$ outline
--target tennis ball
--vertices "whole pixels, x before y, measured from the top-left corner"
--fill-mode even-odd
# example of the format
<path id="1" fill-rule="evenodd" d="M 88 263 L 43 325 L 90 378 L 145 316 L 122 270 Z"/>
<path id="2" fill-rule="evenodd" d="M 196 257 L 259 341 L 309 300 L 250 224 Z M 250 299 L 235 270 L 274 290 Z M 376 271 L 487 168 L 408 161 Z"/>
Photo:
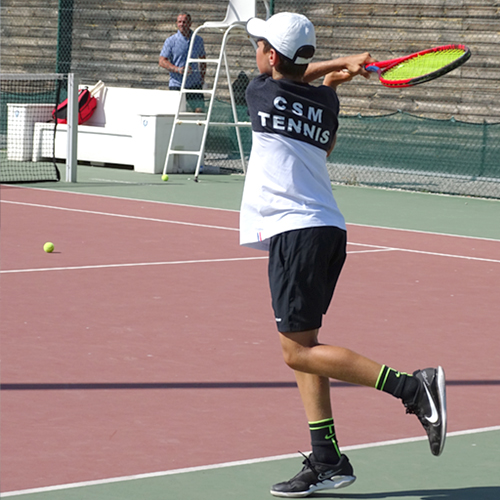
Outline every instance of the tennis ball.
<path id="1" fill-rule="evenodd" d="M 162 178 L 162 181 L 168 181 L 169 177 L 168 174 L 163 174 L 161 178 Z"/>
<path id="2" fill-rule="evenodd" d="M 45 252 L 49 253 L 53 252 L 54 248 L 54 244 L 52 242 L 48 242 L 44 244 L 43 248 Z"/>

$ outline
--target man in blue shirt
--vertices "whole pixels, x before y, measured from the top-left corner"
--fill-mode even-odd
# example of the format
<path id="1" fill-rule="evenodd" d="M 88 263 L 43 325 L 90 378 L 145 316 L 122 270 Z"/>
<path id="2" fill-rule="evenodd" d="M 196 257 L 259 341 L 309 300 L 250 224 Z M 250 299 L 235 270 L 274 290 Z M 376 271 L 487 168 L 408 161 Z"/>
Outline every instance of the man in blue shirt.
<path id="1" fill-rule="evenodd" d="M 189 46 L 193 33 L 191 29 L 191 16 L 187 13 L 182 12 L 178 15 L 176 24 L 178 29 L 177 33 L 167 38 L 165 41 L 159 57 L 159 65 L 170 72 L 169 90 L 180 90 L 181 85 L 184 72 L 186 68 L 186 63 Z M 191 63 L 189 68 L 185 86 L 186 89 L 202 89 L 204 83 L 206 64 Z M 204 103 L 203 94 L 188 93 L 186 97 L 189 108 L 200 113 L 204 110 Z M 200 36 L 196 36 L 191 57 L 195 59 L 205 59 L 206 57 L 203 40 Z"/>

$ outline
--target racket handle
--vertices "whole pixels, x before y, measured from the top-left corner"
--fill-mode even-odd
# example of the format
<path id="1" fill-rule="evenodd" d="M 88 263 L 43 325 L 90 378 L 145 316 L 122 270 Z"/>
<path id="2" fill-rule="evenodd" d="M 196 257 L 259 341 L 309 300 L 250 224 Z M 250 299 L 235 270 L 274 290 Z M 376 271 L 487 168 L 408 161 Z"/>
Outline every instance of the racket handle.
<path id="1" fill-rule="evenodd" d="M 367 71 L 374 72 L 378 72 L 380 68 L 378 66 L 371 64 L 367 64 L 369 65 L 365 65 L 364 69 Z"/>

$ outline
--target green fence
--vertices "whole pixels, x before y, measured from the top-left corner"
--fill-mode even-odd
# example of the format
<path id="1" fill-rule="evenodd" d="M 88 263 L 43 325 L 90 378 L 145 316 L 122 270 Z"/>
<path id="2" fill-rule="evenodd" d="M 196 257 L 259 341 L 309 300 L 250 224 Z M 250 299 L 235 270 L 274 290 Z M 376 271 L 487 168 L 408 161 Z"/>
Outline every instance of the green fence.
<path id="1" fill-rule="evenodd" d="M 417 117 L 401 112 L 378 117 L 343 117 L 336 147 L 329 159 L 330 176 L 337 181 L 354 185 L 368 185 L 412 190 L 493 197 L 500 197 L 500 124 L 475 124 L 459 122 L 455 120 L 436 120 Z"/>
<path id="2" fill-rule="evenodd" d="M 329 162 L 332 181 L 498 197 L 498 125 L 500 118 L 500 13 L 497 0 L 451 0 L 444 2 L 429 0 L 390 2 L 386 0 L 306 0 L 274 0 L 271 4 L 275 12 L 292 11 L 305 14 L 315 23 L 317 34 L 316 60 L 368 51 L 377 59 L 385 59 L 446 43 L 463 43 L 470 47 L 473 57 L 461 68 L 440 79 L 410 89 L 391 89 L 383 87 L 373 78 L 368 81 L 360 78 L 340 87 L 338 91 L 341 102 L 341 126 L 338 144 Z M 2 73 L 32 73 L 75 72 L 84 84 L 91 85 L 102 79 L 107 86 L 168 89 L 169 75 L 157 62 L 164 39 L 176 32 L 175 20 L 180 9 L 191 12 L 194 28 L 206 21 L 223 20 L 227 6 L 227 0 L 185 1 L 181 4 L 173 1 L 102 0 L 2 0 L 0 7 L 0 60 Z M 232 169 L 240 168 L 234 130 L 212 129 L 209 133 L 207 165 L 211 160 Z M 256 74 L 253 46 L 240 41 L 230 42 L 228 53 L 232 82 L 243 71 L 251 80 Z M 223 81 L 217 96 L 216 112 L 230 118 L 227 83 Z M 216 55 L 219 47 L 219 37 L 207 34 L 204 38 L 208 58 Z M 265 17 L 264 3 L 258 0 L 258 16 Z M 250 131 L 243 130 L 245 149 L 249 147 Z M 214 68 L 209 68 L 206 80 L 210 84 L 214 76 Z"/>
<path id="3" fill-rule="evenodd" d="M 454 119 L 440 120 L 417 117 L 403 112 L 397 112 L 389 115 L 377 116 L 341 116 L 337 143 L 334 150 L 328 159 L 328 167 L 332 181 L 337 183 L 410 190 L 500 198 L 500 124 L 479 124 L 459 122 Z M 240 169 L 239 150 L 234 129 L 223 129 L 214 127 L 209 133 L 206 151 L 208 162 L 221 168 Z M 214 108 L 214 119 L 218 121 L 228 121 L 232 119 L 231 107 L 227 103 L 217 102 Z M 241 129 L 242 141 L 247 158 L 251 147 L 251 130 Z M 238 106 L 238 119 L 243 120 L 246 114 L 246 107 Z"/>

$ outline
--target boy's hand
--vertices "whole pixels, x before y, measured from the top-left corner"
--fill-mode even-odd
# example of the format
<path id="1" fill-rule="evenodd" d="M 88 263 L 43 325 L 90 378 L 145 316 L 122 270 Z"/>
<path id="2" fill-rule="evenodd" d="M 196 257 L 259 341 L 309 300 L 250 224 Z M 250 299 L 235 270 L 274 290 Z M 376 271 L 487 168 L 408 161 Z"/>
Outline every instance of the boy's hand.
<path id="1" fill-rule="evenodd" d="M 376 60 L 370 56 L 368 52 L 360 54 L 344 57 L 338 60 L 342 64 L 343 69 L 339 71 L 332 71 L 326 75 L 323 84 L 335 88 L 341 84 L 352 80 L 355 76 L 360 75 L 367 79 L 370 78 L 370 72 L 366 71 L 364 68 L 367 63 L 376 62 Z"/>
<path id="2" fill-rule="evenodd" d="M 357 75 L 361 75 L 366 78 L 370 78 L 370 73 L 364 69 L 365 65 L 369 63 L 376 62 L 376 60 L 370 56 L 368 52 L 365 53 L 342 58 L 344 63 L 344 67 L 343 71 L 349 74 L 353 77 Z"/>

